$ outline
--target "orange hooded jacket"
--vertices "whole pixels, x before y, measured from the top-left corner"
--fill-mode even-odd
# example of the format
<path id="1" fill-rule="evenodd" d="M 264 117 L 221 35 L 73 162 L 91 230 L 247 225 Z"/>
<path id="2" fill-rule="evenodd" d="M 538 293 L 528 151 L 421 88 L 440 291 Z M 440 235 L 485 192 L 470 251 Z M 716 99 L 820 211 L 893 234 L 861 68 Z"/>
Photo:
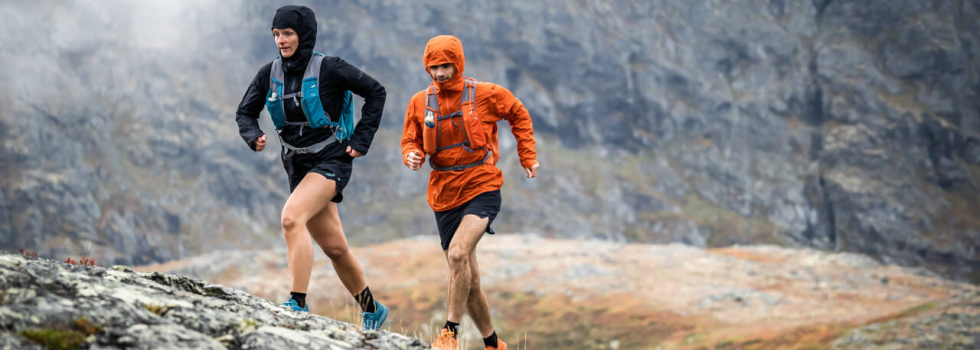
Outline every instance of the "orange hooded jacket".
<path id="1" fill-rule="evenodd" d="M 496 84 L 478 81 L 475 95 L 476 111 L 488 140 L 487 147 L 492 153 L 486 163 L 461 171 L 430 171 L 427 200 L 431 208 L 438 212 L 453 209 L 482 193 L 500 189 L 503 183 L 502 171 L 495 166 L 499 158 L 497 129 L 496 122 L 502 119 L 507 120 L 518 143 L 518 152 L 522 166 L 527 169 L 537 164 L 531 116 L 523 105 L 510 91 Z M 435 37 L 428 42 L 425 49 L 424 62 L 427 73 L 430 66 L 451 63 L 455 65 L 457 71 L 448 82 L 433 81 L 441 113 L 447 115 L 460 110 L 464 83 L 463 78 L 465 59 L 461 42 L 457 37 L 444 35 Z M 424 89 L 412 97 L 407 107 L 401 143 L 402 147 L 403 162 L 407 165 L 407 155 L 413 151 L 420 155 L 425 155 L 423 148 L 423 128 L 426 98 Z M 469 164 L 483 160 L 486 155 L 484 150 L 474 150 L 471 154 L 460 146 L 438 152 L 431 160 L 436 166 L 451 166 Z M 465 140 L 462 128 L 455 127 L 451 120 L 442 120 L 439 145 L 446 146 Z"/>

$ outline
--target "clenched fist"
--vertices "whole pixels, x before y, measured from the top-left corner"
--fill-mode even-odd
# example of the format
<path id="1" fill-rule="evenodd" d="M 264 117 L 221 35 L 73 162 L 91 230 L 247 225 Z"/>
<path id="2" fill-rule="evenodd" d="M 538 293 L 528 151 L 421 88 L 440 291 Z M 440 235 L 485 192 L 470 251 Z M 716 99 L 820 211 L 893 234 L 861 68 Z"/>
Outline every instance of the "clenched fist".
<path id="1" fill-rule="evenodd" d="M 406 155 L 406 162 L 408 167 L 412 170 L 419 170 L 421 167 L 424 160 L 424 156 L 417 153 L 417 151 L 412 151 Z"/>
<path id="2" fill-rule="evenodd" d="M 257 152 L 261 151 L 266 147 L 266 143 L 267 137 L 264 133 L 263 135 L 256 139 L 255 144 L 255 151 Z"/>

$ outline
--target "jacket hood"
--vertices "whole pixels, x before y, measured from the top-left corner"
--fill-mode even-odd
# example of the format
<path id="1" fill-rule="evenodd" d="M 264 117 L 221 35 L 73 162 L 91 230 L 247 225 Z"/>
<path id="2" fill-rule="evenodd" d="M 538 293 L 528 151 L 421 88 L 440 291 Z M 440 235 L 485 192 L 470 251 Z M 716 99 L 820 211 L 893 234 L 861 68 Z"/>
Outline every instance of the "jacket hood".
<path id="1" fill-rule="evenodd" d="M 424 63 L 426 71 L 429 72 L 428 67 L 447 63 L 451 63 L 455 65 L 457 71 L 449 81 L 441 83 L 433 80 L 440 90 L 444 89 L 456 91 L 462 91 L 463 83 L 463 74 L 465 66 L 465 58 L 462 43 L 457 37 L 449 35 L 440 35 L 429 40 L 425 48 L 424 57 Z"/>
<path id="2" fill-rule="evenodd" d="M 281 29 L 291 28 L 297 33 L 299 40 L 299 46 L 294 54 L 288 58 L 283 58 L 283 67 L 286 72 L 305 70 L 307 64 L 314 51 L 314 47 L 316 42 L 317 24 L 314 12 L 309 8 L 305 6 L 299 6 L 291 5 L 289 6 L 284 6 L 278 9 L 273 19 L 272 28 Z"/>

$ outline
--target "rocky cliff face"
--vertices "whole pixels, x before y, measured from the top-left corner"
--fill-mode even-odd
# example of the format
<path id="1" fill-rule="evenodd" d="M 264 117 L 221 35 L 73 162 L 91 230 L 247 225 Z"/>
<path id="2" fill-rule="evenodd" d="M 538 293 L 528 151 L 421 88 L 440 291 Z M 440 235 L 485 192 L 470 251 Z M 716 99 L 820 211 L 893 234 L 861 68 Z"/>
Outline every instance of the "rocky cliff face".
<path id="1" fill-rule="evenodd" d="M 468 60 L 467 75 L 507 86 L 529 107 L 538 133 L 542 178 L 522 180 L 512 136 L 502 131 L 500 167 L 505 171 L 504 207 L 497 230 L 645 242 L 680 242 L 701 247 L 756 242 L 865 253 L 887 262 L 926 267 L 957 279 L 976 279 L 980 258 L 980 62 L 980 6 L 974 1 L 760 0 L 756 1 L 636 1 L 583 2 L 378 1 L 374 2 L 313 1 L 320 22 L 318 50 L 343 57 L 382 81 L 390 91 L 385 119 L 369 155 L 359 161 L 342 210 L 347 230 L 355 244 L 435 231 L 424 201 L 425 175 L 401 167 L 398 145 L 403 109 L 411 95 L 428 84 L 420 58 L 426 39 L 438 34 L 456 34 L 463 40 Z M 78 1 L 66 3 L 0 4 L 6 18 L 0 72 L 16 83 L 0 86 L 3 151 L 0 155 L 0 246 L 35 249 L 56 255 L 90 253 L 104 260 L 132 263 L 167 260 L 217 248 L 270 245 L 278 241 L 278 213 L 288 193 L 275 149 L 254 155 L 237 136 L 232 116 L 238 99 L 259 66 L 276 55 L 266 29 L 277 4 L 251 5 L 146 3 L 117 10 L 103 2 Z"/>
<path id="2" fill-rule="evenodd" d="M 332 349 L 427 349 L 428 345 L 418 340 L 385 331 L 364 331 L 353 325 L 305 313 L 298 313 L 240 291 L 185 277 L 155 273 L 140 273 L 121 266 L 110 268 L 72 265 L 45 259 L 29 258 L 4 253 L 0 259 L 0 349 L 76 349 L 80 347 L 106 349 L 275 349 L 317 348 Z"/>

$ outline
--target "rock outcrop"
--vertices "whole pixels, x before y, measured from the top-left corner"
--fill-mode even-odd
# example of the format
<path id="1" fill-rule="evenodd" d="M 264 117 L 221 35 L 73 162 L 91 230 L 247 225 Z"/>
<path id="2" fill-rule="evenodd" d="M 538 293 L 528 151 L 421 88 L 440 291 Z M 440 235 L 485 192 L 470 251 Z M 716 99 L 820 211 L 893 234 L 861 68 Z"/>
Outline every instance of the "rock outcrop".
<path id="1" fill-rule="evenodd" d="M 186 277 L 157 273 L 136 272 L 126 267 L 79 266 L 55 261 L 5 253 L 0 256 L 0 349 L 84 348 L 99 349 L 293 349 L 306 348 L 346 350 L 363 349 L 427 349 L 429 344 L 387 331 L 364 331 L 350 324 L 315 315 L 294 312 L 271 302 L 237 290 Z"/>
<path id="2" fill-rule="evenodd" d="M 971 349 L 980 347 L 980 295 L 975 292 L 957 296 L 946 301 L 931 303 L 909 310 L 913 312 L 933 310 L 922 315 L 916 315 L 895 320 L 884 319 L 880 322 L 850 331 L 832 344 L 832 350 L 859 349 Z"/>

